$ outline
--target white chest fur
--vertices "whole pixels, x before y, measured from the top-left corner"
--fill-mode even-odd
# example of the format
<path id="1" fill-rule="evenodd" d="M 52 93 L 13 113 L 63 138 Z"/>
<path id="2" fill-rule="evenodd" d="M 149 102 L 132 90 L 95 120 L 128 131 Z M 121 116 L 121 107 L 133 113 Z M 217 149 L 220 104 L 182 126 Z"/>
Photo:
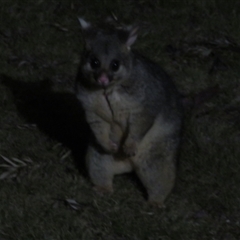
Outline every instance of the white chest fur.
<path id="1" fill-rule="evenodd" d="M 138 108 L 137 104 L 132 100 L 130 96 L 122 92 L 116 87 L 110 88 L 105 90 L 103 89 L 96 91 L 83 91 L 78 94 L 78 98 L 82 103 L 85 110 L 88 111 L 93 112 L 105 121 L 111 124 L 116 123 L 122 127 L 125 128 L 131 112 L 135 112 Z"/>

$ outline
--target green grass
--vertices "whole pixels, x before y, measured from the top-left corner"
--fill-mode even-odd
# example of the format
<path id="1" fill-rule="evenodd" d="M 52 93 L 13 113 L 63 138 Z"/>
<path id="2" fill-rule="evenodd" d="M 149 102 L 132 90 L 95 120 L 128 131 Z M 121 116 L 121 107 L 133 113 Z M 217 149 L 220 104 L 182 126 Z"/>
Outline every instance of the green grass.
<path id="1" fill-rule="evenodd" d="M 130 1 L 49 1 L 43 0 L 33 1 L 27 0 L 23 1 L 3 0 L 0 9 L 0 155 L 0 240 L 37 240 L 99 239 L 136 240 L 140 239 L 153 240 L 175 240 L 212 239 L 225 240 L 240 239 L 240 147 L 240 130 L 239 126 L 240 116 L 239 80 L 240 76 L 240 4 L 233 0 L 204 1 Z M 78 65 L 82 42 L 77 16 L 82 16 L 91 21 L 98 21 L 110 15 L 112 11 L 124 23 L 138 23 L 140 27 L 140 35 L 135 47 L 163 66 L 173 78 L 182 94 L 186 96 L 191 96 L 205 89 L 218 85 L 218 90 L 214 97 L 187 112 L 176 187 L 166 203 L 166 209 L 154 209 L 147 205 L 143 190 L 134 176 L 128 175 L 116 177 L 114 181 L 115 192 L 110 196 L 99 197 L 92 189 L 90 182 L 86 176 L 83 163 L 83 155 L 86 148 L 85 125 L 82 119 L 82 112 L 72 92 L 75 77 Z"/>

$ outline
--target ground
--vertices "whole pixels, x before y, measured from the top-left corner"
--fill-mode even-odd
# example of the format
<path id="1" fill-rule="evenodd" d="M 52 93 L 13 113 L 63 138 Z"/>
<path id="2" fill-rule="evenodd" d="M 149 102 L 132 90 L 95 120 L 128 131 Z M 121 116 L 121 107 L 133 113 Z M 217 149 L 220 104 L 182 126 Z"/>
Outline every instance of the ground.
<path id="1" fill-rule="evenodd" d="M 240 3 L 234 0 L 170 1 L 88 1 L 66 0 L 60 1 L 46 0 L 26 1 L 3 0 L 0 7 L 0 178 L 0 240 L 59 240 L 77 239 L 156 240 L 182 240 L 205 239 L 227 240 L 240 239 L 240 125 L 240 83 Z M 114 194 L 101 197 L 93 191 L 92 186 L 84 170 L 84 152 L 87 140 L 87 127 L 83 119 L 83 113 L 73 93 L 73 86 L 83 42 L 77 17 L 81 16 L 90 21 L 99 21 L 111 15 L 117 16 L 121 22 L 128 24 L 135 23 L 140 26 L 139 37 L 134 47 L 147 56 L 157 62 L 171 75 L 187 103 L 185 124 L 178 169 L 178 175 L 175 188 L 166 203 L 166 209 L 156 209 L 149 206 L 143 189 L 134 175 L 125 175 L 114 178 Z"/>

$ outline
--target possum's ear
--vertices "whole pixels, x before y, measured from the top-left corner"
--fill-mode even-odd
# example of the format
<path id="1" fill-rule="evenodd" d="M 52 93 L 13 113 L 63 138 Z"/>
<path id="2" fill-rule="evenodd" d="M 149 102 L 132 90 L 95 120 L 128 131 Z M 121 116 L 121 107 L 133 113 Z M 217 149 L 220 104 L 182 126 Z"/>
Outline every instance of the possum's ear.
<path id="1" fill-rule="evenodd" d="M 138 34 L 137 35 L 139 27 L 137 26 L 129 26 L 127 27 L 123 27 L 117 28 L 118 32 L 118 36 L 123 45 L 125 45 L 125 48 L 126 46 L 128 50 L 130 50 L 132 45 L 133 45 L 137 38 Z"/>
<path id="2" fill-rule="evenodd" d="M 86 21 L 82 18 L 79 17 L 78 19 L 81 26 L 82 33 L 85 44 L 85 48 L 87 49 L 91 49 L 90 45 L 92 37 L 93 37 L 93 28 L 91 24 L 92 23 L 90 23 Z"/>
<path id="3" fill-rule="evenodd" d="M 78 19 L 80 24 L 83 31 L 88 30 L 91 28 L 91 23 L 90 23 L 86 21 L 82 18 L 79 17 Z"/>
<path id="4" fill-rule="evenodd" d="M 130 26 L 127 28 L 128 34 L 128 35 L 126 43 L 126 44 L 129 49 L 136 40 L 138 35 L 138 31 L 139 27 L 137 26 Z"/>

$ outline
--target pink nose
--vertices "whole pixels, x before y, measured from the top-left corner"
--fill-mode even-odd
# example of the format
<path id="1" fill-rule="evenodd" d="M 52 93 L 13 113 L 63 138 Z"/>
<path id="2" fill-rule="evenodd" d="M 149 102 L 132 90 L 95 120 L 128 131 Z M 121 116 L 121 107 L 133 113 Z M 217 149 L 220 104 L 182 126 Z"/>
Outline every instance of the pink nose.
<path id="1" fill-rule="evenodd" d="M 98 83 L 105 86 L 108 85 L 109 81 L 109 80 L 108 76 L 104 73 L 102 73 L 98 79 L 97 78 Z"/>

